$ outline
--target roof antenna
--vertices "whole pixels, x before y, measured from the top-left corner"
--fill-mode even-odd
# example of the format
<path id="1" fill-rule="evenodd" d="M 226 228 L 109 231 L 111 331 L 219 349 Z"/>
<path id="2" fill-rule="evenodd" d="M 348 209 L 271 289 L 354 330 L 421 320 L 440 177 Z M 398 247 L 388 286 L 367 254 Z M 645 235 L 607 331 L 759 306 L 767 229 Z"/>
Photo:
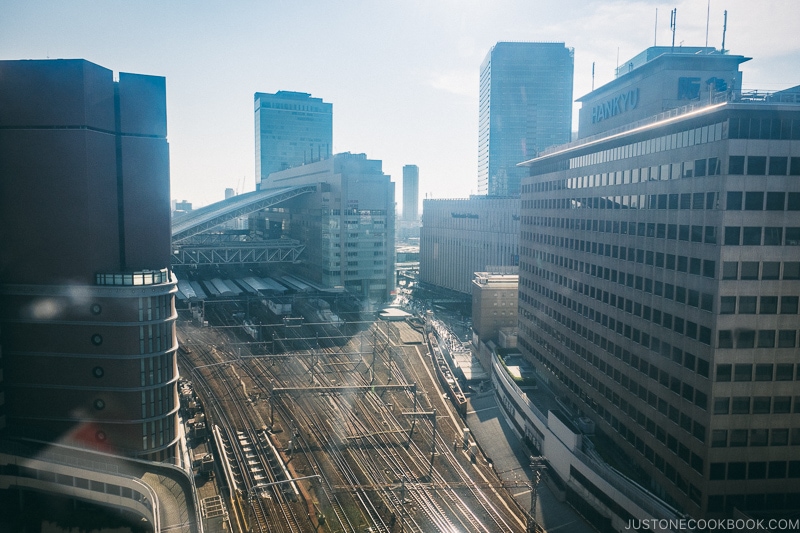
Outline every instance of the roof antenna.
<path id="1" fill-rule="evenodd" d="M 706 35 L 705 46 L 707 49 L 708 45 L 708 36 L 709 30 L 710 10 L 710 0 L 708 0 L 707 5 L 707 16 Z"/>
<path id="2" fill-rule="evenodd" d="M 595 81 L 595 62 L 593 62 L 592 65 L 592 91 L 594 91 Z"/>
<path id="3" fill-rule="evenodd" d="M 656 8 L 655 13 L 655 19 L 654 38 L 654 47 L 657 46 L 657 34 L 658 14 L 658 8 Z"/>
<path id="4" fill-rule="evenodd" d="M 675 36 L 676 24 L 677 12 L 677 8 L 674 8 L 671 13 L 671 16 L 670 27 L 672 31 L 672 51 L 670 52 L 674 53 Z"/>
<path id="5" fill-rule="evenodd" d="M 727 25 L 727 10 L 724 10 L 723 34 L 722 42 L 722 46 L 721 53 L 724 54 L 726 53 L 725 46 L 725 40 Z"/>

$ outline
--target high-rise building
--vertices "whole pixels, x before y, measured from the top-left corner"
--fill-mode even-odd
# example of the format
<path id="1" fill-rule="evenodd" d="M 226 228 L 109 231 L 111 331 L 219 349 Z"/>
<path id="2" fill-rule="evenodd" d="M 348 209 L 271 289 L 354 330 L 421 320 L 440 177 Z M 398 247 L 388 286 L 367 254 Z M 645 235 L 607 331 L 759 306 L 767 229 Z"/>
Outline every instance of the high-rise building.
<path id="1" fill-rule="evenodd" d="M 490 50 L 481 66 L 480 81 L 478 169 L 478 194 L 503 196 L 519 194 L 519 183 L 527 173 L 516 165 L 535 156 L 545 148 L 570 141 L 571 135 L 573 83 L 573 50 L 562 43 L 499 42 Z"/>
<path id="2" fill-rule="evenodd" d="M 583 98 L 582 120 L 594 136 L 553 149 L 525 163 L 530 175 L 523 181 L 520 243 L 519 348 L 576 417 L 586 417 L 632 461 L 626 472 L 642 485 L 692 517 L 731 515 L 734 509 L 756 514 L 800 509 L 800 366 L 798 362 L 800 246 L 800 98 L 796 92 L 742 97 L 738 65 L 747 58 L 707 50 L 699 54 L 670 54 L 668 48 L 629 68 L 614 81 Z M 639 108 L 652 110 L 648 118 L 635 113 Z M 676 109 L 663 113 L 665 102 Z M 626 124 L 625 113 L 636 122 Z"/>
<path id="3" fill-rule="evenodd" d="M 328 159 L 271 174 L 261 185 L 262 189 L 314 184 L 318 185 L 316 193 L 299 197 L 286 206 L 266 211 L 262 216 L 280 218 L 288 229 L 288 235 L 306 245 L 302 260 L 292 266 L 293 272 L 327 288 L 342 288 L 366 301 L 381 303 L 386 302 L 395 286 L 395 205 L 394 184 L 389 176 L 383 173 L 381 160 L 368 160 L 365 154 L 340 153 Z"/>
<path id="4" fill-rule="evenodd" d="M 280 91 L 274 94 L 255 93 L 254 99 L 255 109 L 256 188 L 270 173 L 329 158 L 332 154 L 332 104 L 327 103 L 306 93 L 286 91 Z"/>
<path id="5" fill-rule="evenodd" d="M 419 220 L 419 168 L 415 165 L 405 165 L 403 168 L 403 220 L 413 222 Z"/>
<path id="6" fill-rule="evenodd" d="M 174 295 L 176 281 L 171 272 L 169 166 L 166 121 L 165 78 L 123 73 L 115 82 L 112 71 L 83 60 L 44 60 L 40 61 L 0 61 L 0 321 L 3 377 L 0 394 L 5 400 L 5 436 L 23 437 L 152 460 L 168 460 L 176 456 L 179 439 Z"/>

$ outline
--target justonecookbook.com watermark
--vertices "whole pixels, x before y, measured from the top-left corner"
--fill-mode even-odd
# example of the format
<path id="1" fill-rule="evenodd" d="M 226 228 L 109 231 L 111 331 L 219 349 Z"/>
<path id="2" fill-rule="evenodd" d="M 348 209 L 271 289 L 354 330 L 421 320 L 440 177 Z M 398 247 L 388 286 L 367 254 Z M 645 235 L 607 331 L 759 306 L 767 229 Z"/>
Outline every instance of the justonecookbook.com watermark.
<path id="1" fill-rule="evenodd" d="M 780 519 L 738 519 L 729 518 L 725 519 L 653 519 L 629 520 L 625 529 L 629 531 L 669 531 L 678 532 L 701 531 L 800 531 L 800 518 Z"/>

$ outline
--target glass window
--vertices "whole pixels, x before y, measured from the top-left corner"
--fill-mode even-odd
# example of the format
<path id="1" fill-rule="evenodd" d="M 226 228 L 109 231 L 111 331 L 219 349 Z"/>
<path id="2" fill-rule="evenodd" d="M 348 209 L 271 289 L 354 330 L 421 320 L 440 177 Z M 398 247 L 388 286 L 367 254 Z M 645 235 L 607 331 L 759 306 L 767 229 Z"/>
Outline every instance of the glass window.
<path id="1" fill-rule="evenodd" d="M 723 262 L 722 277 L 723 280 L 736 280 L 738 277 L 738 262 Z M 798 276 L 800 276 L 800 263 L 798 263 Z"/>
<path id="2" fill-rule="evenodd" d="M 708 244 L 716 244 L 717 241 L 716 236 L 716 226 L 704 226 L 704 242 Z"/>
<path id="3" fill-rule="evenodd" d="M 749 156 L 747 159 L 747 175 L 766 175 L 766 156 Z"/>
<path id="4" fill-rule="evenodd" d="M 728 349 L 733 348 L 733 335 L 731 330 L 718 330 L 718 347 L 721 349 Z M 730 381 L 730 365 L 718 365 L 717 372 L 717 381 Z M 720 367 L 728 366 L 727 370 L 728 380 L 720 380 Z"/>
<path id="5" fill-rule="evenodd" d="M 785 244 L 793 246 L 800 245 L 800 227 L 786 227 L 786 239 Z"/>
<path id="6" fill-rule="evenodd" d="M 795 280 L 800 279 L 800 262 L 783 262 L 783 280 Z"/>
<path id="7" fill-rule="evenodd" d="M 773 246 L 778 246 L 782 245 L 783 241 L 783 227 L 764 227 L 764 245 Z"/>
<path id="8" fill-rule="evenodd" d="M 766 196 L 766 210 L 776 211 L 780 211 L 784 210 L 785 200 L 785 193 L 781 192 L 768 192 Z"/>
<path id="9" fill-rule="evenodd" d="M 762 296 L 760 299 L 760 305 L 759 314 L 777 314 L 778 300 L 778 296 Z"/>
<path id="10" fill-rule="evenodd" d="M 740 240 L 741 228 L 739 227 L 726 226 L 724 229 L 724 245 L 740 245 Z"/>
<path id="11" fill-rule="evenodd" d="M 745 192 L 745 210 L 763 210 L 764 193 L 759 191 L 757 192 Z"/>
<path id="12" fill-rule="evenodd" d="M 777 157 L 773 156 L 769 158 L 769 175 L 786 175 L 788 166 L 788 157 Z"/>
<path id="13" fill-rule="evenodd" d="M 758 330 L 758 348 L 775 348 L 775 330 Z"/>
<path id="14" fill-rule="evenodd" d="M 759 265 L 758 261 L 742 261 L 742 279 L 747 280 L 758 279 L 758 269 Z"/>
<path id="15" fill-rule="evenodd" d="M 756 310 L 757 296 L 740 296 L 739 299 L 739 314 L 756 314 Z"/>
<path id="16" fill-rule="evenodd" d="M 794 372 L 794 364 L 789 363 L 776 364 L 776 372 L 775 377 L 776 381 L 792 381 Z"/>
<path id="17" fill-rule="evenodd" d="M 745 160 L 744 156 L 729 156 L 728 174 L 735 175 L 744 175 L 744 162 Z M 800 174 L 800 164 L 798 166 L 798 174 Z M 800 163 L 800 157 L 799 159 L 798 163 Z"/>
<path id="18" fill-rule="evenodd" d="M 780 330 L 778 336 L 778 348 L 794 348 L 796 344 L 796 330 Z"/>
<path id="19" fill-rule="evenodd" d="M 798 314 L 798 296 L 781 296 L 781 303 L 780 314 Z"/>
<path id="20" fill-rule="evenodd" d="M 773 364 L 757 364 L 755 370 L 755 381 L 771 381 L 773 376 Z M 774 331 L 773 334 L 774 337 Z"/>
<path id="21" fill-rule="evenodd" d="M 754 227 L 746 226 L 743 230 L 743 245 L 748 246 L 760 246 L 762 243 L 762 227 Z"/>
<path id="22" fill-rule="evenodd" d="M 800 157 L 791 157 L 790 162 L 789 175 L 797 176 L 800 175 Z"/>
<path id="23" fill-rule="evenodd" d="M 762 280 L 778 280 L 780 273 L 780 262 L 764 262 L 762 265 Z"/>
<path id="24" fill-rule="evenodd" d="M 800 193 L 794 192 L 790 192 L 788 195 L 787 210 L 794 211 L 800 210 Z"/>
<path id="25" fill-rule="evenodd" d="M 720 314 L 734 314 L 736 307 L 736 296 L 724 296 L 720 298 Z"/>
<path id="26" fill-rule="evenodd" d="M 755 347 L 755 330 L 741 329 L 736 332 L 737 333 L 736 348 L 739 349 L 747 349 Z M 736 365 L 739 366 L 753 366 L 751 365 Z"/>
<path id="27" fill-rule="evenodd" d="M 750 414 L 750 397 L 734 397 L 732 400 L 732 414 Z"/>
<path id="28" fill-rule="evenodd" d="M 729 191 L 726 195 L 726 210 L 741 210 L 742 208 L 743 193 L 740 191 Z"/>

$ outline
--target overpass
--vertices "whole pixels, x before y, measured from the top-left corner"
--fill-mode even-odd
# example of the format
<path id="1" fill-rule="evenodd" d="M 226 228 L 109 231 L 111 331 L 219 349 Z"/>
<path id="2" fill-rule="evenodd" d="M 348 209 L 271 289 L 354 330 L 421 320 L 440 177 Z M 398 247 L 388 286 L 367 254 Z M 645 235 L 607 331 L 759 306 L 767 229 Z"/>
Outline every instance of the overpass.
<path id="1" fill-rule="evenodd" d="M 220 238 L 212 244 L 202 237 L 224 223 L 266 208 L 277 206 L 299 196 L 315 192 L 317 188 L 315 184 L 268 190 L 260 190 L 236 196 L 198 209 L 177 217 L 173 221 L 172 226 L 173 266 L 182 265 L 205 265 L 250 264 L 276 262 L 295 262 L 306 246 L 295 240 L 287 239 L 260 241 L 246 241 L 228 238 Z"/>

